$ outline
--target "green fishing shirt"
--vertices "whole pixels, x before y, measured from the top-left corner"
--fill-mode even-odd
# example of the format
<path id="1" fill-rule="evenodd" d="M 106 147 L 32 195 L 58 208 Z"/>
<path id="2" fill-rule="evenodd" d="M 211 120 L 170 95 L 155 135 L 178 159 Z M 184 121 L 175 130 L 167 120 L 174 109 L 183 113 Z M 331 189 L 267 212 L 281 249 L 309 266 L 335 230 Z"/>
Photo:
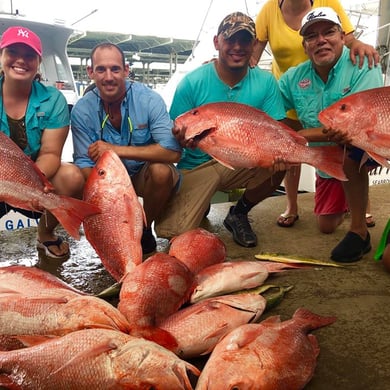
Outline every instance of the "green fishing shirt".
<path id="1" fill-rule="evenodd" d="M 229 86 L 220 79 L 216 71 L 214 62 L 210 62 L 202 65 L 186 75 L 177 86 L 170 109 L 170 115 L 173 120 L 181 114 L 199 106 L 209 103 L 220 102 L 235 102 L 249 105 L 259 109 L 265 112 L 277 121 L 285 118 L 285 111 L 277 82 L 272 74 L 257 67 L 248 69 L 248 73 L 239 83 L 232 87 Z M 177 166 L 181 169 L 192 169 L 210 160 L 211 156 L 198 149 L 184 149 L 181 159 Z"/>

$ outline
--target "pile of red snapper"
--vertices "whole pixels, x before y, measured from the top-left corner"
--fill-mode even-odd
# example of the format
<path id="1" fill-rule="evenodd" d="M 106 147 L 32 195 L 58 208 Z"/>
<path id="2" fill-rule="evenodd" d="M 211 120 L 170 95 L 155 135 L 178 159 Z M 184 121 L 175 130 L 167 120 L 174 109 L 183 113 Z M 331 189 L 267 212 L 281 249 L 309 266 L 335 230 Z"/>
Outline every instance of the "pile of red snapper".
<path id="1" fill-rule="evenodd" d="M 259 323 L 267 301 L 258 293 L 232 294 L 239 291 L 262 285 L 270 273 L 296 266 L 254 261 L 227 261 L 225 245 L 217 236 L 202 229 L 194 229 L 173 239 L 168 253 L 156 253 L 124 275 L 117 308 L 99 298 L 82 293 L 42 270 L 19 266 L 0 268 L 0 351 L 0 386 L 24 389 L 194 389 L 192 384 L 199 375 L 196 389 L 256 389 L 258 383 L 264 383 L 262 388 L 267 389 L 301 389 L 313 376 L 319 349 L 314 336 L 310 331 L 333 322 L 335 318 L 318 316 L 305 310 L 298 310 L 291 320 L 282 322 L 279 318 L 271 317 Z M 202 372 L 184 359 L 208 354 L 210 356 Z M 284 375 L 280 375 L 282 364 L 289 368 Z M 264 341 L 272 337 L 274 346 Z"/>
<path id="2" fill-rule="evenodd" d="M 310 331 L 333 322 L 335 317 L 322 317 L 299 309 L 291 320 L 282 322 L 274 316 L 258 323 L 268 303 L 262 295 L 248 291 L 239 295 L 234 293 L 262 285 L 271 273 L 297 266 L 254 261 L 227 261 L 225 244 L 215 235 L 202 229 L 192 230 L 172 239 L 168 253 L 157 253 L 142 262 L 141 236 L 144 217 L 142 207 L 133 191 L 126 170 L 117 155 L 112 152 L 105 152 L 98 162 L 87 182 L 84 197 L 85 204 L 99 211 L 83 217 L 86 236 L 100 257 L 105 268 L 121 285 L 118 307 L 115 307 L 102 299 L 74 289 L 55 277 L 39 269 L 16 266 L 0 268 L 0 387 L 24 389 L 192 389 L 194 380 L 199 376 L 195 389 L 257 389 L 260 382 L 263 389 L 302 389 L 313 375 L 319 350 L 315 337 Z M 210 355 L 202 373 L 185 359 Z M 276 344 L 266 342 L 271 338 Z M 281 367 L 286 374 L 280 375 Z"/>

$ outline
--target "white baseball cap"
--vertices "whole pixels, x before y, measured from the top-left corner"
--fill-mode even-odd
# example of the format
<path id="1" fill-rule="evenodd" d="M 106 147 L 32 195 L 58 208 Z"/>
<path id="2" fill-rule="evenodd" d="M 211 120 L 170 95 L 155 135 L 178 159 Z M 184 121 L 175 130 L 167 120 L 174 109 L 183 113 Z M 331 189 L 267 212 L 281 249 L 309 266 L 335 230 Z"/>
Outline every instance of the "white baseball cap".
<path id="1" fill-rule="evenodd" d="M 301 24 L 301 28 L 299 32 L 303 37 L 307 28 L 317 22 L 324 21 L 328 21 L 340 26 L 341 26 L 341 22 L 339 17 L 333 9 L 329 7 L 319 7 L 313 9 L 306 14 L 303 18 Z"/>

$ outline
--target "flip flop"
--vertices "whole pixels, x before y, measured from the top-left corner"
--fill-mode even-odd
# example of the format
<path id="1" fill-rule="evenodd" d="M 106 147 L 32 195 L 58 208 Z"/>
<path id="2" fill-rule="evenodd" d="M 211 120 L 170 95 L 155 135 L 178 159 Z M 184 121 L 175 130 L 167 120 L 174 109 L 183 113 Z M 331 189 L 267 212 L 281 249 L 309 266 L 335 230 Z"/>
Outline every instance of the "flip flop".
<path id="1" fill-rule="evenodd" d="M 280 215 L 277 220 L 277 225 L 281 227 L 292 227 L 299 218 L 299 215 L 293 214 L 284 214 L 284 213 Z"/>
<path id="2" fill-rule="evenodd" d="M 376 224 L 372 214 L 366 213 L 365 217 L 366 219 L 366 223 L 367 227 L 374 227 L 375 225 Z"/>
<path id="3" fill-rule="evenodd" d="M 69 251 L 61 255 L 57 255 L 50 250 L 49 247 L 52 246 L 56 246 L 59 248 L 61 244 L 63 241 L 62 237 L 59 236 L 56 240 L 52 240 L 41 242 L 37 239 L 37 249 L 41 257 L 46 260 L 54 259 L 59 260 L 66 260 L 70 257 L 70 253 Z"/>

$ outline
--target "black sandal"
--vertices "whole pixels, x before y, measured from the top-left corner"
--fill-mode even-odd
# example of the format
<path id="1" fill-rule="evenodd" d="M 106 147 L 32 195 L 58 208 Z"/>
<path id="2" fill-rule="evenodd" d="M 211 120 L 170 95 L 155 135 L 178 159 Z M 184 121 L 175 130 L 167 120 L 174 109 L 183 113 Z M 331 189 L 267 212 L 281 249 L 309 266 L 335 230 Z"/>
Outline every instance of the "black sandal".
<path id="1" fill-rule="evenodd" d="M 56 240 L 52 240 L 41 242 L 37 239 L 37 249 L 39 253 L 42 258 L 48 260 L 52 259 L 61 260 L 67 260 L 70 256 L 70 252 L 68 251 L 65 253 L 61 255 L 57 255 L 50 250 L 49 247 L 52 246 L 56 246 L 60 249 L 60 245 L 64 242 L 62 238 L 62 237 L 59 236 Z"/>

